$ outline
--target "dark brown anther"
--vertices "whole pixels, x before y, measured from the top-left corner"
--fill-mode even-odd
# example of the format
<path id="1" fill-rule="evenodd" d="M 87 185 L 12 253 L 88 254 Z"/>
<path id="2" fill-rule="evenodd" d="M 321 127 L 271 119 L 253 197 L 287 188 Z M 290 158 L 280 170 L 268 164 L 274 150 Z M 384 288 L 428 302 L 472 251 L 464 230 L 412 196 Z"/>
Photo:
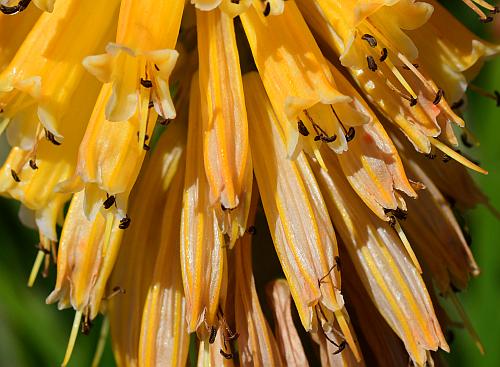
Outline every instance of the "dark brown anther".
<path id="1" fill-rule="evenodd" d="M 239 4 L 240 2 L 240 0 L 231 0 L 231 3 L 235 4 Z"/>
<path id="2" fill-rule="evenodd" d="M 371 56 L 367 56 L 367 60 L 368 68 L 373 72 L 377 71 L 378 67 L 373 57 Z"/>
<path id="3" fill-rule="evenodd" d="M 304 136 L 308 136 L 310 134 L 307 128 L 303 122 L 302 120 L 298 120 L 298 130 L 300 134 Z"/>
<path id="4" fill-rule="evenodd" d="M 160 69 L 157 64 L 154 64 L 154 68 L 158 71 L 160 71 Z"/>
<path id="5" fill-rule="evenodd" d="M 341 261 L 340 256 L 335 256 L 334 258 L 337 268 L 337 269 L 340 273 L 341 269 Z"/>
<path id="6" fill-rule="evenodd" d="M 220 350 L 220 354 L 226 359 L 231 359 L 233 358 L 233 354 L 232 353 L 228 353 L 224 352 L 221 348 Z"/>
<path id="7" fill-rule="evenodd" d="M 21 12 L 27 8 L 31 1 L 32 0 L 20 0 L 18 4 L 14 6 L 12 6 L 0 5 L 0 11 L 4 14 L 9 15 L 13 15 Z"/>
<path id="8" fill-rule="evenodd" d="M 150 151 L 151 147 L 145 143 L 143 145 L 143 149 L 146 151 Z"/>
<path id="9" fill-rule="evenodd" d="M 149 101 L 148 108 L 150 109 L 154 107 L 154 102 L 153 101 Z"/>
<path id="10" fill-rule="evenodd" d="M 495 6 L 493 10 L 490 10 L 490 14 L 496 14 L 500 12 L 500 8 L 497 6 Z"/>
<path id="11" fill-rule="evenodd" d="M 327 136 L 324 135 L 320 137 L 322 141 L 326 143 L 330 143 L 334 142 L 337 138 L 337 136 L 336 135 L 328 136 Z"/>
<path id="12" fill-rule="evenodd" d="M 353 140 L 355 136 L 355 131 L 354 127 L 350 127 L 347 132 L 345 136 L 347 142 L 349 142 Z"/>
<path id="13" fill-rule="evenodd" d="M 384 47 L 381 52 L 380 62 L 384 62 L 387 59 L 388 55 L 388 50 Z"/>
<path id="14" fill-rule="evenodd" d="M 404 65 L 401 67 L 405 70 L 410 70 L 410 68 L 406 65 Z M 419 65 L 420 64 L 412 64 L 413 66 L 414 67 L 418 69 Z"/>
<path id="15" fill-rule="evenodd" d="M 389 225 L 394 228 L 396 224 L 396 218 L 392 215 L 390 215 L 389 218 Z"/>
<path id="16" fill-rule="evenodd" d="M 33 170 L 37 170 L 38 168 L 38 167 L 36 163 L 35 159 L 30 159 L 29 161 L 29 165 Z"/>
<path id="17" fill-rule="evenodd" d="M 160 125 L 165 126 L 166 126 L 173 120 L 169 119 L 165 119 L 160 117 L 158 121 Z"/>
<path id="18" fill-rule="evenodd" d="M 253 225 L 249 227 L 248 228 L 246 232 L 251 235 L 256 235 L 257 231 L 256 227 Z"/>
<path id="19" fill-rule="evenodd" d="M 448 155 L 447 154 L 443 154 L 442 161 L 445 163 L 449 162 L 452 158 Z"/>
<path id="20" fill-rule="evenodd" d="M 451 105 L 451 108 L 455 110 L 461 108 L 464 104 L 465 103 L 464 99 L 461 99 L 455 102 Z"/>
<path id="21" fill-rule="evenodd" d="M 464 133 L 462 133 L 461 136 L 461 140 L 464 145 L 469 148 L 471 148 L 475 145 L 473 143 L 468 140 L 468 134 Z"/>
<path id="22" fill-rule="evenodd" d="M 267 15 L 268 17 L 271 11 L 271 6 L 270 2 L 266 2 L 265 9 L 264 7 L 263 15 L 267 17 Z"/>
<path id="23" fill-rule="evenodd" d="M 45 130 L 45 135 L 46 139 L 50 141 L 53 144 L 57 146 L 61 145 L 61 143 L 56 140 L 54 134 L 48 130 L 46 128 Z"/>
<path id="24" fill-rule="evenodd" d="M 392 209 L 390 209 L 384 208 L 384 212 L 385 214 L 389 214 L 400 220 L 405 220 L 407 217 L 407 212 L 400 208 Z"/>
<path id="25" fill-rule="evenodd" d="M 412 107 L 416 105 L 417 105 L 418 101 L 417 98 L 416 98 L 412 96 L 410 99 L 410 106 Z"/>
<path id="26" fill-rule="evenodd" d="M 431 151 L 431 152 L 428 153 L 424 155 L 426 158 L 432 160 L 436 158 L 436 154 Z"/>
<path id="27" fill-rule="evenodd" d="M 318 141 L 321 140 L 321 136 L 319 135 L 318 135 L 314 137 L 314 141 Z"/>
<path id="28" fill-rule="evenodd" d="M 81 332 L 85 335 L 89 335 L 92 327 L 92 323 L 87 314 L 83 319 L 81 325 Z"/>
<path id="29" fill-rule="evenodd" d="M 370 47 L 375 48 L 377 45 L 377 41 L 375 37 L 369 34 L 364 34 L 361 38 L 361 39 L 366 41 L 370 46 Z"/>
<path id="30" fill-rule="evenodd" d="M 437 93 L 433 102 L 434 105 L 438 105 L 440 102 L 442 98 L 445 94 L 443 89 L 440 88 Z"/>
<path id="31" fill-rule="evenodd" d="M 152 88 L 153 86 L 153 84 L 151 80 L 149 80 L 141 78 L 140 82 L 143 87 L 146 88 Z"/>
<path id="32" fill-rule="evenodd" d="M 209 343 L 209 344 L 213 344 L 215 341 L 218 329 L 212 326 L 210 330 Z"/>
<path id="33" fill-rule="evenodd" d="M 12 169 L 11 168 L 11 172 L 12 178 L 13 178 L 15 182 L 19 182 L 21 181 L 17 173 Z"/>
<path id="34" fill-rule="evenodd" d="M 116 199 L 114 195 L 108 196 L 110 195 L 106 194 L 107 195 L 107 199 L 103 202 L 103 206 L 106 210 L 110 208 L 115 204 L 116 206 Z"/>
<path id="35" fill-rule="evenodd" d="M 119 229 L 123 229 L 123 230 L 128 228 L 131 222 L 131 220 L 129 216 L 127 214 L 125 217 L 120 220 L 119 225 Z"/>
<path id="36" fill-rule="evenodd" d="M 494 18 L 492 16 L 488 16 L 484 18 L 480 18 L 480 22 L 484 23 L 484 24 L 492 22 Z"/>
<path id="37" fill-rule="evenodd" d="M 237 208 L 231 208 L 225 207 L 221 202 L 221 209 L 224 211 L 231 211 Z"/>
<path id="38" fill-rule="evenodd" d="M 335 355 L 340 353 L 346 348 L 347 344 L 348 343 L 344 340 L 338 345 L 338 349 L 334 352 L 332 353 Z"/>

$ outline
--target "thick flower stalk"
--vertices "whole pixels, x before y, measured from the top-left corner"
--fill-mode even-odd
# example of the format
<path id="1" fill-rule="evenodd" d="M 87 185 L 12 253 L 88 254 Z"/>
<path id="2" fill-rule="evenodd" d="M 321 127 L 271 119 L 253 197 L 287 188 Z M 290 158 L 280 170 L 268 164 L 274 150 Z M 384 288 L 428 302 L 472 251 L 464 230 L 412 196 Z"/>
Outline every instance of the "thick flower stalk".
<path id="1" fill-rule="evenodd" d="M 195 364 L 199 366 L 370 366 L 433 365 L 437 350 L 454 351 L 443 337 L 451 326 L 464 325 L 481 350 L 481 343 L 454 292 L 466 288 L 471 277 L 481 272 L 468 245 L 470 235 L 459 213 L 480 203 L 498 215 L 468 172 L 488 172 L 461 150 L 478 144 L 463 117 L 469 89 L 500 103 L 500 93 L 482 90 L 471 83 L 487 59 L 498 54 L 500 46 L 474 36 L 436 0 L 178 0 L 164 1 L 142 0 L 1 0 L 0 7 L 0 129 L 11 149 L 0 169 L 0 194 L 21 201 L 20 220 L 38 230 L 40 243 L 29 282 L 31 287 L 42 264 L 46 276 L 51 260 L 56 261 L 57 280 L 47 302 L 76 310 L 63 365 L 68 365 L 79 330 L 89 333 L 95 317 L 106 316 L 102 336 L 109 324 L 116 365 L 130 367 Z M 463 0 L 484 24 L 490 22 L 499 9 L 482 0 Z M 454 321 L 440 304 L 450 301 L 457 310 L 461 322 Z M 104 345 L 100 342 L 94 366 Z"/>

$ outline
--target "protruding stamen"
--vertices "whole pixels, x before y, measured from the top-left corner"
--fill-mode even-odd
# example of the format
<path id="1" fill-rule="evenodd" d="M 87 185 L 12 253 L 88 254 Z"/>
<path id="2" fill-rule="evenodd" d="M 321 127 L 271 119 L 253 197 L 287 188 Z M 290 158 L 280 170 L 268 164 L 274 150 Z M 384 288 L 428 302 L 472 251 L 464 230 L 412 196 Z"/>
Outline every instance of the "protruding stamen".
<path id="1" fill-rule="evenodd" d="M 475 343 L 481 354 L 484 354 L 484 348 L 478 335 L 471 323 L 466 313 L 457 297 L 455 293 L 450 292 L 446 295 L 449 296 L 463 323 L 463 324 L 473 340 L 475 341 Z"/>
<path id="2" fill-rule="evenodd" d="M 39 250 L 36 257 L 32 270 L 29 277 L 28 283 L 28 287 L 32 287 L 35 281 L 42 263 L 46 255 L 44 251 L 40 250 Z"/>
<path id="3" fill-rule="evenodd" d="M 75 316 L 72 327 L 66 351 L 63 362 L 62 361 L 61 367 L 66 367 L 71 357 L 78 333 L 82 316 L 82 311 L 76 311 Z"/>
<path id="4" fill-rule="evenodd" d="M 452 149 L 440 141 L 434 138 L 430 137 L 429 139 L 432 145 L 433 145 L 444 153 L 463 165 L 475 171 L 486 175 L 488 172 L 461 155 L 456 152 Z"/>
<path id="5" fill-rule="evenodd" d="M 413 263 L 419 273 L 422 274 L 422 269 L 416 256 L 405 234 L 398 221 L 396 219 L 395 221 L 394 228 L 396 231 Z"/>
<path id="6" fill-rule="evenodd" d="M 469 84 L 469 88 L 473 91 L 483 96 L 493 100 L 496 102 L 496 106 L 500 108 L 500 92 L 496 90 L 492 92 L 487 91 L 473 84 Z"/>
<path id="7" fill-rule="evenodd" d="M 91 367 L 98 367 L 102 358 L 102 357 L 106 343 L 109 331 L 109 321 L 108 317 L 105 317 L 102 323 L 99 338 L 94 356 L 92 362 Z"/>

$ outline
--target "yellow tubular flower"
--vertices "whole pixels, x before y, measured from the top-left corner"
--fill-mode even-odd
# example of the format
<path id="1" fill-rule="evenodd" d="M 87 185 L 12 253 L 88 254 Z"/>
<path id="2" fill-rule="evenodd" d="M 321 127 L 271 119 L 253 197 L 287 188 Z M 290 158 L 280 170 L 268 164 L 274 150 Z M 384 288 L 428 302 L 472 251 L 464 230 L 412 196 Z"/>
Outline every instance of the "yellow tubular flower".
<path id="1" fill-rule="evenodd" d="M 215 214 L 215 208 L 211 207 L 209 201 L 209 188 L 205 173 L 203 161 L 203 153 L 201 115 L 201 104 L 197 74 L 193 79 L 191 86 L 188 136 L 186 160 L 186 173 L 184 185 L 183 202 L 181 226 L 181 262 L 184 288 L 186 297 L 187 307 L 186 315 L 188 323 L 188 331 L 192 332 L 197 330 L 204 321 L 207 328 L 215 324 L 223 275 L 223 254 L 225 250 L 224 238 Z"/>
<path id="2" fill-rule="evenodd" d="M 74 177 L 60 185 L 60 190 L 74 192 L 85 189 L 85 213 L 92 220 L 99 210 L 110 211 L 116 211 L 117 218 L 124 218 L 126 214 L 128 196 L 136 180 L 146 153 L 150 149 L 147 140 L 152 134 L 157 116 L 155 111 L 146 104 L 133 116 L 127 121 L 112 122 L 105 119 L 105 110 L 107 101 L 112 92 L 112 86 L 108 84 L 102 87 L 101 92 L 97 100 L 84 137 L 80 145 L 77 168 Z M 147 120 L 146 128 L 144 139 L 140 140 L 140 132 L 143 115 Z"/>
<path id="3" fill-rule="evenodd" d="M 347 66 L 356 81 L 375 105 L 387 116 L 389 120 L 401 129 L 420 152 L 429 153 L 433 142 L 432 138 L 442 134 L 452 144 L 457 143 L 451 128 L 450 120 L 460 126 L 465 124 L 451 109 L 443 95 L 443 91 L 432 79 L 433 74 L 428 72 L 425 65 L 418 68 L 411 63 L 419 63 L 420 54 L 415 43 L 409 35 L 411 30 L 425 28 L 428 20 L 432 13 L 432 5 L 411 0 L 387 1 L 383 7 L 382 1 L 365 13 L 362 10 L 353 27 L 347 20 L 350 17 L 342 16 L 347 10 L 337 11 L 324 5 L 338 1 L 332 0 L 323 0 L 318 2 L 316 6 L 311 2 L 299 0 L 299 4 L 310 25 L 319 36 L 334 52 L 338 54 L 343 65 Z M 342 6 L 346 6 L 347 2 L 338 2 Z M 435 57 L 434 53 L 424 57 Z M 352 9 L 348 9 L 347 14 L 351 13 Z"/>
<path id="4" fill-rule="evenodd" d="M 309 366 L 301 341 L 293 321 L 291 311 L 291 303 L 290 290 L 285 279 L 279 279 L 269 283 L 266 287 L 266 295 L 271 308 L 275 324 L 275 334 L 282 360 L 288 366 L 297 366 L 305 367 Z"/>
<path id="5" fill-rule="evenodd" d="M 33 7 L 30 7 L 20 15 L 14 16 L 0 14 L 0 34 L 4 35 L 8 34 L 8 36 L 2 37 L 0 40 L 0 70 L 5 69 L 26 37 L 41 14 L 39 10 Z M 15 29 L 15 33 L 11 31 Z"/>
<path id="6" fill-rule="evenodd" d="M 334 313 L 349 344 L 357 358 L 360 358 L 354 338 L 345 320 L 344 302 L 340 290 L 340 274 L 335 265 L 338 252 L 334 230 L 317 183 L 304 154 L 300 153 L 295 160 L 286 159 L 285 140 L 284 133 L 281 129 L 272 109 L 262 84 L 256 73 L 245 74 L 244 80 L 249 114 L 250 138 L 252 146 L 252 157 L 255 164 L 254 169 L 268 223 L 276 250 L 286 277 L 290 285 L 291 293 L 297 307 L 304 328 L 309 332 L 313 327 L 316 319 L 313 320 L 314 310 L 324 307 Z"/>
<path id="7" fill-rule="evenodd" d="M 189 336 L 187 331 L 186 310 L 186 302 L 182 285 L 182 278 L 180 262 L 180 216 L 182 205 L 182 195 L 184 175 L 184 160 L 179 168 L 172 181 L 166 200 L 163 213 L 161 241 L 153 276 L 144 307 L 143 319 L 141 327 L 141 336 L 139 344 L 139 366 L 152 366 L 165 365 L 182 367 L 186 365 L 189 346 Z"/>
<path id="8" fill-rule="evenodd" d="M 352 187 L 369 208 L 379 217 L 384 220 L 389 220 L 387 210 L 405 209 L 405 201 L 396 190 L 403 192 L 412 197 L 417 197 L 407 178 L 400 158 L 396 148 L 374 113 L 354 88 L 336 69 L 332 68 L 332 72 L 336 79 L 339 90 L 354 97 L 357 102 L 361 104 L 366 114 L 371 116 L 372 123 L 363 125 L 356 129 L 356 138 L 351 142 L 347 151 L 342 154 L 337 155 L 341 168 Z"/>
<path id="9" fill-rule="evenodd" d="M 417 162 L 407 159 L 406 166 L 413 178 L 421 181 L 426 188 L 419 193 L 419 198 L 413 202 L 408 203 L 409 216 L 402 224 L 411 241 L 415 244 L 415 250 L 419 256 L 426 264 L 430 270 L 429 274 L 434 279 L 439 289 L 444 295 L 452 289 L 465 289 L 469 279 L 469 274 L 479 276 L 479 269 L 473 257 L 450 206 L 427 174 L 422 170 Z M 429 211 L 434 214 L 429 216 Z M 422 228 L 427 228 L 423 232 Z"/>
<path id="10" fill-rule="evenodd" d="M 62 214 L 56 210 L 61 209 L 65 201 L 69 200 L 69 195 L 56 192 L 57 185 L 63 181 L 68 179 L 73 175 L 76 165 L 78 146 L 81 141 L 94 102 L 98 93 L 98 83 L 86 76 L 82 79 L 73 96 L 82 104 L 75 104 L 69 105 L 65 114 L 61 121 L 62 125 L 61 132 L 65 137 L 63 144 L 58 144 L 41 137 L 36 139 L 33 146 L 30 150 L 23 150 L 16 147 L 12 149 L 11 153 L 0 171 L 0 192 L 4 192 L 20 201 L 27 207 L 36 212 L 36 222 L 44 236 L 53 241 L 57 241 L 56 230 L 55 226 L 57 217 Z M 20 147 L 25 147 L 22 141 Z"/>
<path id="11" fill-rule="evenodd" d="M 81 192 L 74 195 L 64 225 L 60 241 L 57 265 L 57 281 L 54 291 L 47 297 L 47 303 L 53 303 L 57 301 L 59 308 L 65 308 L 71 306 L 76 310 L 84 313 L 89 320 L 93 320 L 100 310 L 101 301 L 104 297 L 105 287 L 117 255 L 123 231 L 118 228 L 118 223 L 114 222 L 112 217 L 105 217 L 99 213 L 91 222 L 85 217 L 83 209 L 84 196 Z"/>
<path id="12" fill-rule="evenodd" d="M 488 58 L 498 54 L 500 50 L 500 45 L 493 45 L 478 38 L 449 13 L 436 0 L 427 0 L 434 8 L 434 12 L 427 25 L 412 31 L 408 33 L 415 43 L 419 50 L 419 55 L 417 63 L 424 65 L 434 81 L 444 90 L 447 100 L 452 103 L 458 102 L 464 95 L 468 82 L 476 77 L 484 62 Z"/>
<path id="13" fill-rule="evenodd" d="M 15 128 L 17 134 L 33 143 L 39 122 L 59 143 L 64 137 L 61 131 L 62 121 L 75 97 L 74 93 L 86 72 L 81 63 L 84 56 L 97 50 L 104 42 L 114 23 L 114 17 L 119 1 L 113 0 L 97 3 L 92 0 L 68 0 L 60 3 L 55 7 L 54 12 L 42 14 L 9 65 L 0 75 L 0 120 L 4 120 L 1 125 L 9 123 L 9 128 Z"/>
<path id="14" fill-rule="evenodd" d="M 419 273 L 418 264 L 414 264 L 411 248 L 404 246 L 395 230 L 390 225 L 375 218 L 367 211 L 351 189 L 345 178 L 339 174 L 339 164 L 333 159 L 326 159 L 328 173 L 316 164 L 313 166 L 327 204 L 330 214 L 354 264 L 363 284 L 376 306 L 387 322 L 404 343 L 407 350 L 416 365 L 423 366 L 427 359 L 427 351 L 441 348 L 448 351 L 448 346 L 442 333 L 425 285 Z M 399 226 L 394 218 L 396 228 Z M 331 154 L 328 158 L 334 158 Z"/>
<path id="15" fill-rule="evenodd" d="M 357 322 L 361 334 L 368 345 L 374 358 L 373 363 L 379 366 L 406 366 L 408 363 L 408 354 L 403 344 L 396 334 L 393 332 L 380 314 L 371 300 L 369 295 L 364 288 L 360 286 L 361 282 L 351 261 L 348 256 L 342 257 L 342 269 L 344 273 L 344 290 L 349 303 L 349 311 Z M 346 250 L 341 241 L 341 252 Z"/>
<path id="16" fill-rule="evenodd" d="M 151 97 L 158 114 L 167 119 L 175 118 L 175 111 L 170 94 L 169 83 L 169 78 L 177 60 L 178 52 L 174 50 L 179 31 L 184 5 L 184 0 L 176 0 L 165 2 L 160 2 L 153 0 L 123 0 L 121 4 L 116 43 L 110 43 L 106 48 L 107 54 L 87 57 L 84 62 L 85 67 L 103 83 L 111 83 L 113 87 L 113 92 L 108 98 L 106 109 L 106 118 L 111 121 L 122 121 L 130 119 L 136 112 L 141 110 L 143 104 L 148 104 Z M 142 115 L 141 127 L 148 123 Z"/>
<path id="17" fill-rule="evenodd" d="M 125 233 L 119 256 L 112 275 L 108 283 L 111 288 L 118 287 L 126 293 L 110 299 L 109 313 L 114 352 L 119 366 L 138 366 L 143 359 L 138 359 L 139 343 L 144 302 L 153 282 L 153 275 L 156 259 L 172 259 L 172 257 L 158 258 L 162 228 L 161 216 L 157 215 L 166 205 L 167 192 L 175 175 L 181 175 L 183 180 L 184 172 L 178 168 L 185 149 L 185 130 L 184 121 L 175 121 L 167 130 L 160 139 L 150 160 L 146 162 L 142 172 L 142 178 L 136 185 L 131 195 L 131 202 L 129 214 L 130 222 L 130 227 Z M 159 320 L 153 316 L 155 312 L 149 312 L 144 318 L 143 325 L 151 324 L 151 328 L 160 327 L 167 318 Z M 122 222 L 122 227 L 126 226 L 126 222 Z M 151 333 L 152 338 L 158 334 Z"/>
<path id="18" fill-rule="evenodd" d="M 267 322 L 262 311 L 256 289 L 252 268 L 252 235 L 249 230 L 237 243 L 234 250 L 236 286 L 235 297 L 235 309 L 236 329 L 239 333 L 238 344 L 238 351 L 240 363 L 244 367 L 253 366 L 257 367 L 270 366 L 279 366 L 283 365 L 275 339 Z M 252 205 L 249 222 L 254 224 L 258 201 L 257 191 L 254 191 Z"/>
<path id="19" fill-rule="evenodd" d="M 243 234 L 246 228 L 252 182 L 251 160 L 248 143 L 248 126 L 238 53 L 234 31 L 233 20 L 219 9 L 208 12 L 197 11 L 198 48 L 200 69 L 199 73 L 200 89 L 202 98 L 203 142 L 205 169 L 210 187 L 210 205 L 221 207 L 225 213 L 219 213 L 219 222 L 225 216 L 229 217 L 228 222 L 234 221 L 234 228 L 223 228 L 231 237 L 232 245 L 236 238 Z"/>
<path id="20" fill-rule="evenodd" d="M 334 143 L 333 147 L 338 153 L 347 149 L 344 136 L 347 132 L 343 122 L 353 126 L 366 123 L 369 118 L 355 109 L 351 98 L 342 94 L 337 90 L 328 66 L 294 2 L 289 0 L 282 15 L 267 17 L 254 8 L 250 8 L 240 16 L 258 69 L 272 105 L 286 137 L 288 155 L 295 157 L 304 147 L 308 153 L 318 154 L 320 143 Z M 255 7 L 260 2 L 254 1 Z M 313 111 L 307 110 L 317 106 Z M 344 126 L 344 132 L 339 129 Z M 336 136 L 341 131 L 341 137 Z"/>

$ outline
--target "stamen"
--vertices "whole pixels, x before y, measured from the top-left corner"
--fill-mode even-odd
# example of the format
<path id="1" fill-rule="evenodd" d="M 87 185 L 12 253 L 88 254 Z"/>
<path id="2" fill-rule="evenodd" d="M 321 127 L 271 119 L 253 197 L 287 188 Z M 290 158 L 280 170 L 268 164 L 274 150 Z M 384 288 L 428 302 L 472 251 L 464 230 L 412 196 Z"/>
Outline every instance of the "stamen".
<path id="1" fill-rule="evenodd" d="M 487 9 L 494 14 L 496 13 L 496 7 L 495 7 L 488 3 L 482 0 L 462 0 L 464 3 L 480 17 L 480 21 L 484 23 L 488 23 L 492 21 L 494 17 L 490 16 L 486 16 L 484 12 L 474 3 L 476 3 L 483 7 Z"/>
<path id="2" fill-rule="evenodd" d="M 335 117 L 338 121 L 340 125 L 344 132 L 345 137 L 347 142 L 349 142 L 353 140 L 355 136 L 355 131 L 354 127 L 351 127 L 347 130 L 342 122 L 332 104 L 330 107 Z"/>
<path id="3" fill-rule="evenodd" d="M 455 110 L 460 108 L 464 105 L 465 101 L 463 98 L 453 103 L 451 106 L 452 109 Z"/>
<path id="4" fill-rule="evenodd" d="M 407 238 L 398 221 L 396 219 L 393 227 L 396 231 L 413 263 L 419 273 L 422 274 L 422 269 L 416 256 Z"/>
<path id="5" fill-rule="evenodd" d="M 82 317 L 82 311 L 76 311 L 75 316 L 72 327 L 66 351 L 63 362 L 62 361 L 61 367 L 66 367 L 71 357 L 78 333 L 80 324 Z"/>
<path id="6" fill-rule="evenodd" d="M 481 354 L 484 354 L 484 348 L 478 335 L 471 323 L 466 313 L 457 297 L 455 293 L 451 292 L 447 292 L 447 296 L 449 296 L 463 323 L 466 329 L 475 343 Z"/>
<path id="7" fill-rule="evenodd" d="M 251 235 L 256 235 L 257 231 L 256 227 L 253 225 L 252 225 L 249 227 L 248 228 L 246 232 Z"/>
<path id="8" fill-rule="evenodd" d="M 308 136 L 310 134 L 307 128 L 304 124 L 302 120 L 298 120 L 298 130 L 300 134 L 304 136 Z"/>
<path id="9" fill-rule="evenodd" d="M 115 204 L 116 206 L 116 199 L 114 195 L 108 196 L 110 195 L 106 194 L 107 198 L 103 203 L 103 207 L 106 209 L 108 209 Z"/>
<path id="10" fill-rule="evenodd" d="M 456 152 L 452 149 L 440 141 L 434 138 L 429 137 L 431 144 L 458 162 L 467 167 L 475 171 L 486 175 L 488 172 Z"/>
<path id="11" fill-rule="evenodd" d="M 483 96 L 493 100 L 496 102 L 496 106 L 500 108 L 500 92 L 496 90 L 492 91 L 494 92 L 492 93 L 481 88 L 473 84 L 469 84 L 469 88 L 473 91 Z"/>
<path id="12" fill-rule="evenodd" d="M 120 287 L 121 286 L 116 286 L 114 287 L 113 287 L 112 291 L 109 295 L 104 298 L 105 300 L 109 300 L 113 298 L 119 294 L 126 294 L 126 290 Z"/>
<path id="13" fill-rule="evenodd" d="M 146 80 L 148 79 L 141 78 L 140 81 L 141 85 L 145 88 L 152 88 L 153 86 L 153 84 L 151 80 Z"/>
<path id="14" fill-rule="evenodd" d="M 387 48 L 383 47 L 381 52 L 381 56 L 379 60 L 380 62 L 384 62 L 387 58 L 388 56 L 388 52 Z"/>
<path id="15" fill-rule="evenodd" d="M 29 277 L 28 283 L 28 287 L 32 287 L 33 286 L 40 269 L 42 262 L 46 255 L 44 251 L 40 250 L 39 250 L 36 257 L 32 270 Z"/>
<path id="16" fill-rule="evenodd" d="M 312 125 L 314 130 L 315 130 L 316 134 L 314 141 L 318 141 L 320 140 L 326 143 L 330 143 L 335 141 L 337 137 L 335 134 L 331 136 L 327 135 L 329 134 L 317 124 L 314 121 L 310 115 L 307 110 L 303 111 L 309 121 Z"/>
<path id="17" fill-rule="evenodd" d="M 102 323 L 99 338 L 94 356 L 92 362 L 91 367 L 98 367 L 102 358 L 102 357 L 106 343 L 109 331 L 109 321 L 108 317 L 105 317 Z"/>
<path id="18" fill-rule="evenodd" d="M 123 229 L 123 230 L 128 228 L 131 222 L 131 220 L 127 213 L 126 216 L 120 220 L 119 225 L 119 229 Z"/>
<path id="19" fill-rule="evenodd" d="M 31 1 L 32 0 L 20 0 L 18 4 L 14 6 L 8 6 L 0 4 L 0 11 L 4 14 L 9 15 L 13 15 L 19 13 L 23 11 L 27 8 Z"/>
<path id="20" fill-rule="evenodd" d="M 264 9 L 263 14 L 265 17 L 269 16 L 269 15 L 271 11 L 271 5 L 269 1 L 268 2 L 267 1 Z"/>
<path id="21" fill-rule="evenodd" d="M 33 170 L 37 170 L 38 168 L 37 164 L 36 163 L 36 159 L 30 159 L 29 161 L 29 165 Z"/>
<path id="22" fill-rule="evenodd" d="M 377 71 L 378 67 L 373 57 L 374 56 L 369 55 L 368 57 L 367 55 L 367 60 L 368 68 L 373 72 Z"/>
<path id="23" fill-rule="evenodd" d="M 232 353 L 228 353 L 224 352 L 221 348 L 220 351 L 219 351 L 222 356 L 227 359 L 233 359 L 233 355 Z"/>
<path id="24" fill-rule="evenodd" d="M 49 131 L 50 130 L 45 129 L 45 135 L 46 139 L 50 141 L 53 144 L 57 146 L 61 145 L 61 143 L 56 140 L 54 134 Z"/>
<path id="25" fill-rule="evenodd" d="M 19 182 L 21 181 L 17 173 L 12 168 L 11 171 L 11 175 L 15 182 Z"/>
<path id="26" fill-rule="evenodd" d="M 217 334 L 218 329 L 213 326 L 212 325 L 210 332 L 209 340 L 209 344 L 213 344 L 215 341 Z"/>
<path id="27" fill-rule="evenodd" d="M 363 40 L 367 41 L 370 46 L 370 47 L 375 48 L 377 45 L 378 44 L 377 41 L 375 37 L 369 34 L 365 34 L 360 38 Z"/>
<path id="28" fill-rule="evenodd" d="M 444 95 L 444 90 L 440 88 L 436 94 L 436 96 L 433 102 L 434 105 L 438 105 L 439 104 L 441 100 Z"/>

